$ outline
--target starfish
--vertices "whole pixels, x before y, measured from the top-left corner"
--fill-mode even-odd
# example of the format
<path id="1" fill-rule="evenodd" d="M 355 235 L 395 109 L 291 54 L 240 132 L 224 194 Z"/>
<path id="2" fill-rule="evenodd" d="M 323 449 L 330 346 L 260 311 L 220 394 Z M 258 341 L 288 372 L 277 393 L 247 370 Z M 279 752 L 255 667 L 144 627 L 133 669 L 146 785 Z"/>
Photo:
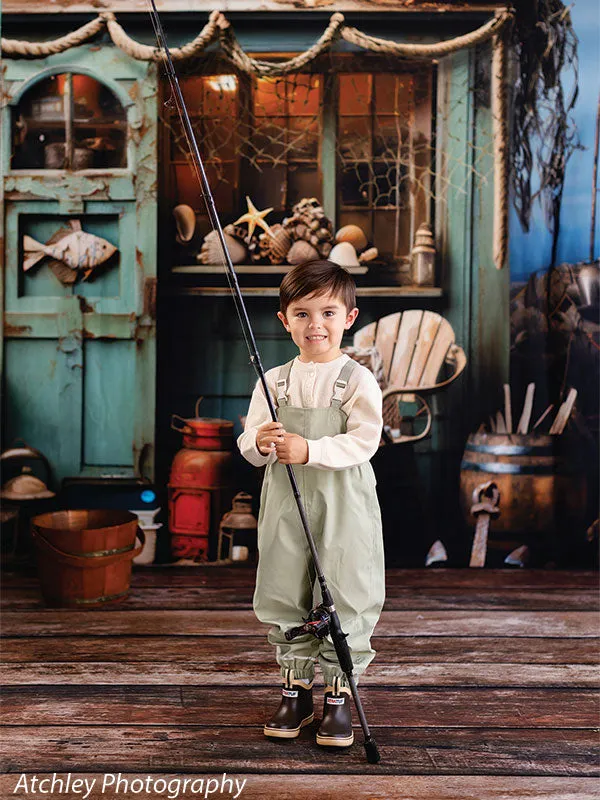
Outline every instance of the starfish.
<path id="1" fill-rule="evenodd" d="M 235 225 L 245 223 L 248 225 L 248 241 L 252 238 L 254 232 L 257 225 L 263 229 L 268 234 L 272 236 L 273 235 L 269 226 L 264 220 L 264 217 L 274 209 L 272 207 L 259 212 L 248 195 L 246 196 L 248 211 L 233 223 Z"/>

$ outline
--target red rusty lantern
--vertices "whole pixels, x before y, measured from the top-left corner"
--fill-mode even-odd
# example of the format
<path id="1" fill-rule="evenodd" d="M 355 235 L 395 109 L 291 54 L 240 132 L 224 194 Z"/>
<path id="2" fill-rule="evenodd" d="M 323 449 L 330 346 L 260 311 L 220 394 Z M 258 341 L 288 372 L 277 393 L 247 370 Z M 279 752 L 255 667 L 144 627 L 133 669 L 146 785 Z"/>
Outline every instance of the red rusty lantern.
<path id="1" fill-rule="evenodd" d="M 176 453 L 172 464 L 168 488 L 169 502 L 169 526 L 171 533 L 171 549 L 174 557 L 206 561 L 208 557 L 210 540 L 216 541 L 220 519 L 231 502 L 231 473 L 233 430 L 233 422 L 222 419 L 198 417 L 198 405 L 202 397 L 197 401 L 194 418 L 186 419 L 172 414 L 171 428 L 183 434 L 184 447 Z"/>

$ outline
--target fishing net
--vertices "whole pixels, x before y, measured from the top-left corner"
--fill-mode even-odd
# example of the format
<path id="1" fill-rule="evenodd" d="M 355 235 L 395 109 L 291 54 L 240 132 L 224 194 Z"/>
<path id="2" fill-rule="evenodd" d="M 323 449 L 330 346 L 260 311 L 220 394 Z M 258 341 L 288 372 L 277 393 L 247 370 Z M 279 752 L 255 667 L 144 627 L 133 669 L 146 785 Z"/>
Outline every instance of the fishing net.
<path id="1" fill-rule="evenodd" d="M 333 226 L 358 225 L 384 258 L 401 259 L 409 255 L 415 232 L 422 222 L 434 223 L 435 212 L 446 202 L 450 192 L 468 192 L 473 173 L 484 184 L 493 182 L 492 132 L 482 127 L 477 142 L 472 135 L 466 146 L 435 148 L 440 134 L 449 145 L 459 137 L 456 126 L 464 125 L 472 92 L 479 92 L 489 105 L 491 46 L 482 44 L 479 55 L 484 66 L 463 86 L 455 85 L 454 104 L 437 89 L 442 61 L 418 61 L 378 55 L 326 54 L 299 72 L 270 78 L 240 73 L 215 52 L 180 65 L 180 82 L 221 218 L 228 224 L 246 211 L 246 195 L 258 209 L 273 208 L 266 221 L 271 225 L 282 220 L 302 198 L 333 199 L 337 213 Z M 197 212 L 200 226 L 209 227 L 201 197 L 187 162 L 188 147 L 166 87 L 161 116 L 169 161 L 162 166 L 171 203 L 187 203 Z"/>

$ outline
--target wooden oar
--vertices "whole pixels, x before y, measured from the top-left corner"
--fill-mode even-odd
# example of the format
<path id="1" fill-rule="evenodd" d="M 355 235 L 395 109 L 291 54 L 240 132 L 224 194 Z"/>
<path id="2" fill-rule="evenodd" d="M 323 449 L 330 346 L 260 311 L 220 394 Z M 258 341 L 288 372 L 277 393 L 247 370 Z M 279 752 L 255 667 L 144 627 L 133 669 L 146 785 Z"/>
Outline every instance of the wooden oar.
<path id="1" fill-rule="evenodd" d="M 571 388 L 567 396 L 567 398 L 561 405 L 552 426 L 550 430 L 550 434 L 559 435 L 563 433 L 574 405 L 577 395 L 577 389 Z"/>
<path id="2" fill-rule="evenodd" d="M 530 421 L 533 407 L 533 403 L 535 388 L 535 383 L 529 383 L 526 391 L 526 395 L 523 410 L 517 428 L 517 433 L 522 434 L 526 434 L 528 431 Z"/>
<path id="3" fill-rule="evenodd" d="M 503 384 L 504 394 L 504 398 L 505 414 L 504 416 L 506 428 L 506 433 L 512 433 L 512 414 L 511 401 L 510 384 Z"/>

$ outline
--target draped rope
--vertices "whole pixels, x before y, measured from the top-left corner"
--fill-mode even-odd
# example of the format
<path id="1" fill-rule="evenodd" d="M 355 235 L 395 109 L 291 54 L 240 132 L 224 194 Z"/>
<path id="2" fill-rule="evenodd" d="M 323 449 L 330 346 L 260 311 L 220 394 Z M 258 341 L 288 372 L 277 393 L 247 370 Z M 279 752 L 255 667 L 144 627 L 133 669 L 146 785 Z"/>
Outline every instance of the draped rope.
<path id="1" fill-rule="evenodd" d="M 49 42 L 33 42 L 1 38 L 1 47 L 3 56 L 18 57 L 22 56 L 35 57 L 43 57 L 60 53 L 82 44 L 96 35 L 106 26 L 101 14 L 96 19 L 64 36 Z"/>
<path id="2" fill-rule="evenodd" d="M 509 170 L 508 160 L 509 156 L 509 139 L 507 119 L 508 107 L 507 64 L 507 49 L 506 38 L 502 30 L 498 35 L 494 36 L 494 43 L 492 59 L 491 93 L 492 134 L 494 150 L 494 204 L 493 233 L 493 260 L 497 269 L 502 269 L 507 260 L 508 242 Z"/>
<path id="3" fill-rule="evenodd" d="M 420 44 L 398 43 L 369 36 L 354 28 L 345 26 L 342 31 L 342 37 L 347 41 L 370 51 L 410 58 L 433 58 L 445 56 L 471 46 L 485 42 L 497 34 L 512 17 L 511 11 L 503 11 L 500 16 L 496 16 L 479 28 L 469 33 L 452 39 L 430 44 Z"/>
<path id="4" fill-rule="evenodd" d="M 301 69 L 331 47 L 334 42 L 343 34 L 343 27 L 344 18 L 341 13 L 333 13 L 328 26 L 314 45 L 306 51 L 284 62 L 270 62 L 249 57 L 243 50 L 239 44 L 228 21 L 224 18 L 219 22 L 221 46 L 227 56 L 235 65 L 238 69 L 248 74 L 253 74 L 263 77 L 278 76 L 295 72 Z"/>
<path id="5" fill-rule="evenodd" d="M 242 72 L 263 77 L 275 77 L 297 71 L 331 48 L 339 38 L 369 51 L 409 58 L 433 58 L 445 56 L 461 49 L 482 43 L 498 35 L 513 15 L 512 10 L 504 10 L 479 28 L 467 34 L 432 44 L 399 43 L 370 36 L 344 24 L 344 16 L 338 12 L 333 14 L 326 29 L 314 45 L 304 52 L 284 62 L 271 62 L 251 57 L 241 47 L 229 22 L 221 12 L 214 10 L 210 15 L 208 22 L 196 37 L 184 46 L 170 50 L 173 60 L 180 61 L 199 55 L 214 41 L 219 40 L 222 49 L 231 62 Z M 144 61 L 159 61 L 163 59 L 159 48 L 137 42 L 126 33 L 112 12 L 101 12 L 96 19 L 60 38 L 47 42 L 34 42 L 1 38 L 2 54 L 7 57 L 43 57 L 59 53 L 80 45 L 91 39 L 106 28 L 114 44 L 133 59 Z"/>

